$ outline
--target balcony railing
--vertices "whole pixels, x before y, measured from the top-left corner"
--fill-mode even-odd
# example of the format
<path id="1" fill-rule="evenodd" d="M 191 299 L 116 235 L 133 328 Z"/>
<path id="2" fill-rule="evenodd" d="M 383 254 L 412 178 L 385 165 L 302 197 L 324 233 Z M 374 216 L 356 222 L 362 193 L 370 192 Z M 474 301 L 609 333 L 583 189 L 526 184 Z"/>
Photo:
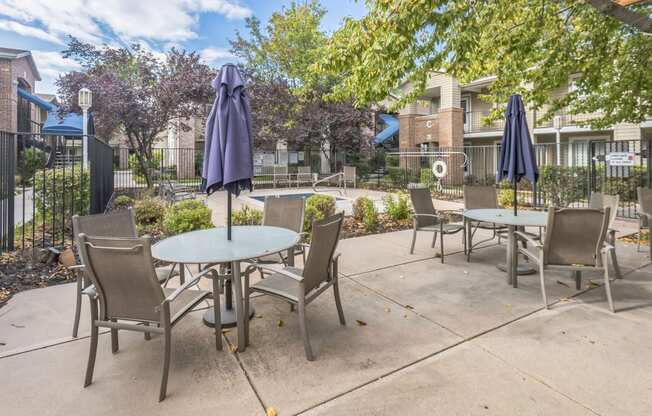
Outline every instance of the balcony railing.
<path id="1" fill-rule="evenodd" d="M 579 126 L 587 123 L 594 119 L 601 117 L 600 113 L 571 114 L 567 108 L 556 112 L 556 116 L 560 116 L 561 120 L 560 127 Z M 534 113 L 535 128 L 550 128 L 554 127 L 554 117 L 548 120 L 543 119 L 546 112 L 545 109 Z"/>
<path id="2" fill-rule="evenodd" d="M 504 130 L 504 120 L 502 119 L 496 120 L 488 124 L 484 123 L 483 119 L 489 115 L 489 111 L 471 111 L 465 113 L 464 126 L 464 133 L 491 132 L 495 132 Z"/>

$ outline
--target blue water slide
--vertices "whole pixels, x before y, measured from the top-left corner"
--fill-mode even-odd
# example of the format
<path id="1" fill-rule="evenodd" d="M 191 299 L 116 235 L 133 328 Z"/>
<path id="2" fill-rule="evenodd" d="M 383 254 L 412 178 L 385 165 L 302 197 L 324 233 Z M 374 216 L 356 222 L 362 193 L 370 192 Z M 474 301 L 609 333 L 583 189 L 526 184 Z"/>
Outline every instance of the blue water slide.
<path id="1" fill-rule="evenodd" d="M 378 115 L 380 118 L 387 127 L 377 134 L 374 139 L 374 143 L 379 144 L 383 143 L 398 133 L 399 129 L 399 122 L 397 118 L 391 115 L 382 113 Z"/>

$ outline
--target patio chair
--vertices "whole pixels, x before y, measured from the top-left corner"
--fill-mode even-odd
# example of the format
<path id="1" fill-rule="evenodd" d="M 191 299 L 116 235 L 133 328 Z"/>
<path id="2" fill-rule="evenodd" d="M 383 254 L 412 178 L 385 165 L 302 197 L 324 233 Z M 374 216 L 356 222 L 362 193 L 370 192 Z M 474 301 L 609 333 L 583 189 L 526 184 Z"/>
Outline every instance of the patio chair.
<path id="1" fill-rule="evenodd" d="M 345 326 L 345 318 L 343 312 L 339 293 L 338 274 L 338 263 L 339 255 L 335 253 L 344 216 L 343 212 L 321 220 L 313 222 L 311 242 L 306 263 L 303 269 L 278 265 L 259 265 L 250 266 L 245 273 L 245 287 L 244 291 L 245 307 L 244 315 L 248 317 L 250 296 L 254 292 L 274 296 L 297 306 L 298 310 L 300 331 L 303 339 L 306 358 L 310 361 L 314 360 L 306 324 L 305 307 L 332 285 L 340 324 Z M 256 267 L 261 267 L 272 274 L 266 278 L 249 287 L 249 275 Z M 245 333 L 247 337 L 249 332 L 247 320 Z"/>
<path id="2" fill-rule="evenodd" d="M 313 179 L 313 176 L 311 170 L 311 166 L 298 166 L 297 169 L 297 177 L 296 175 L 297 183 L 297 187 L 301 183 L 312 183 Z"/>
<path id="3" fill-rule="evenodd" d="M 354 166 L 343 166 L 343 178 L 345 189 L 347 183 L 352 183 L 354 189 L 355 187 L 356 189 L 357 181 L 357 174 L 356 167 Z"/>
<path id="4" fill-rule="evenodd" d="M 80 233 L 97 237 L 118 237 L 133 238 L 137 237 L 137 232 L 133 210 L 131 208 L 108 214 L 100 214 L 84 216 L 72 216 L 73 232 L 78 250 L 80 249 L 77 238 Z M 79 265 L 69 268 L 76 272 L 76 302 L 72 336 L 76 338 L 78 334 L 82 299 L 82 292 L 90 283 L 84 272 L 84 265 Z M 169 279 L 179 275 L 174 266 L 167 266 L 165 267 L 157 267 L 155 270 L 158 281 L 166 286 Z"/>
<path id="5" fill-rule="evenodd" d="M 266 196 L 264 204 L 263 225 L 285 228 L 295 232 L 299 234 L 303 234 L 304 214 L 304 203 L 303 199 L 294 199 L 285 197 L 271 196 Z M 288 265 L 288 255 L 281 253 L 274 253 L 255 259 L 250 260 L 256 264 L 270 264 L 279 263 L 284 265 Z M 294 255 L 301 253 L 305 264 L 305 251 L 303 246 L 300 245 L 294 249 Z M 264 277 L 263 269 L 259 269 L 261 277 Z"/>
<path id="6" fill-rule="evenodd" d="M 274 165 L 273 170 L 273 185 L 275 188 L 277 184 L 285 184 L 289 186 L 290 182 L 290 176 L 287 165 Z"/>
<path id="7" fill-rule="evenodd" d="M 619 195 L 610 195 L 597 192 L 592 192 L 589 203 L 589 208 L 598 209 L 610 208 L 610 216 L 606 240 L 613 248 L 610 253 L 611 257 L 611 262 L 613 266 L 616 278 L 621 279 L 622 275 L 617 258 L 616 251 L 616 231 L 614 228 L 614 223 L 617 216 L 619 205 Z"/>
<path id="8" fill-rule="evenodd" d="M 652 188 L 637 187 L 638 209 L 638 215 L 639 219 L 638 224 L 638 231 L 637 252 L 640 251 L 641 235 L 642 230 L 645 229 L 650 230 L 650 224 L 652 224 Z M 650 239 L 648 239 L 649 249 L 649 257 L 652 261 L 652 244 L 649 243 Z"/>
<path id="9" fill-rule="evenodd" d="M 423 188 L 414 188 L 409 190 L 412 203 L 414 209 L 412 242 L 409 254 L 413 254 L 418 231 L 422 231 L 433 232 L 433 237 L 431 247 L 434 248 L 436 244 L 438 234 L 440 238 L 440 254 L 441 262 L 444 263 L 444 235 L 455 234 L 464 230 L 464 224 L 450 224 L 438 213 L 434 206 L 429 189 Z M 464 250 L 466 253 L 466 236 L 463 231 L 462 236 Z"/>
<path id="10" fill-rule="evenodd" d="M 142 332 L 147 335 L 153 332 L 162 335 L 164 357 L 159 396 L 159 401 L 164 400 L 166 393 L 171 351 L 171 334 L 173 326 L 198 304 L 211 296 L 210 292 L 201 290 L 189 290 L 191 286 L 196 285 L 203 276 L 210 273 L 213 279 L 220 279 L 215 269 L 206 269 L 176 289 L 165 289 L 161 287 L 152 264 L 151 245 L 151 238 L 114 238 L 92 237 L 83 233 L 78 236 L 81 253 L 89 277 L 93 284 L 83 291 L 89 297 L 91 305 L 91 332 L 89 356 L 84 385 L 89 386 L 92 382 L 98 342 L 99 328 L 111 328 L 112 353 L 116 353 L 119 348 L 117 329 Z M 219 323 L 220 317 L 219 295 L 214 297 L 214 313 Z M 216 348 L 221 349 L 221 334 L 216 329 Z"/>
<path id="11" fill-rule="evenodd" d="M 162 198 L 166 201 L 171 204 L 175 202 L 181 201 L 189 199 L 194 199 L 195 195 L 196 187 L 190 186 L 174 183 L 169 179 L 167 179 L 166 182 L 161 182 L 159 186 L 159 193 Z"/>
<path id="12" fill-rule="evenodd" d="M 465 219 L 467 238 L 466 236 L 467 251 L 466 249 L 467 261 L 470 261 L 472 249 L 483 243 L 490 241 L 497 237 L 499 245 L 501 241 L 501 234 L 507 230 L 507 227 L 491 223 L 471 221 Z M 467 185 L 463 185 L 464 210 L 475 209 L 497 209 L 499 208 L 495 186 Z M 492 236 L 474 244 L 473 238 L 478 229 L 488 230 L 492 231 Z"/>
<path id="13" fill-rule="evenodd" d="M 519 252 L 527 257 L 536 264 L 539 270 L 541 289 L 544 307 L 548 310 L 548 304 L 545 286 L 545 270 L 572 271 L 577 281 L 581 281 L 581 271 L 602 271 L 604 275 L 604 284 L 610 309 L 615 312 L 610 286 L 608 260 L 613 247 L 605 241 L 610 219 L 610 207 L 602 209 L 580 208 L 549 209 L 545 236 L 543 243 L 534 239 L 529 235 L 519 231 L 515 232 L 516 239 L 527 243 L 527 247 L 518 248 Z"/>

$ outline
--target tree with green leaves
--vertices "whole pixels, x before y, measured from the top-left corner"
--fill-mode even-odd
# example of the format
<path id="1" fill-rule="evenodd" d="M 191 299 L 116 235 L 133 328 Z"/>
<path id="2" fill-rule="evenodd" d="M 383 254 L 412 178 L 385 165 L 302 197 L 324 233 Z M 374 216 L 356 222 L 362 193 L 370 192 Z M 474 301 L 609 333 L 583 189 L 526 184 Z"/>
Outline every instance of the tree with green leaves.
<path id="1" fill-rule="evenodd" d="M 331 93 L 338 78 L 332 74 L 316 74 L 310 67 L 322 58 L 330 37 L 319 28 L 326 11 L 318 1 L 293 3 L 273 14 L 265 27 L 255 18 L 246 19 L 247 36 L 238 32 L 231 43 L 232 51 L 240 60 L 251 85 L 250 90 L 254 123 L 257 133 L 254 141 L 270 146 L 280 140 L 285 141 L 289 146 L 302 149 L 319 149 L 330 161 L 335 153 L 340 150 L 351 153 L 358 151 L 368 143 L 373 119 L 369 110 L 365 107 L 357 108 L 350 99 L 329 101 L 324 98 Z"/>
<path id="2" fill-rule="evenodd" d="M 590 122 L 595 127 L 603 127 L 619 122 L 641 123 L 652 112 L 652 37 L 647 31 L 652 5 L 642 3 L 624 9 L 612 2 L 564 0 L 499 0 L 488 2 L 473 0 L 368 0 L 369 14 L 361 19 L 347 19 L 339 30 L 333 35 L 321 60 L 312 67 L 315 74 L 342 74 L 330 97 L 355 99 L 358 105 L 380 101 L 402 84 L 409 83 L 412 92 L 401 95 L 395 104 L 397 108 L 410 102 L 423 93 L 428 78 L 433 72 L 442 71 L 451 74 L 463 83 L 494 74 L 496 80 L 482 98 L 502 106 L 512 93 L 520 93 L 531 107 L 539 109 L 548 104 L 547 118 L 562 108 L 569 108 L 572 113 L 600 113 L 601 117 Z M 575 88 L 563 97 L 553 97 L 550 93 L 576 75 Z M 502 115 L 497 107 L 492 117 Z"/>

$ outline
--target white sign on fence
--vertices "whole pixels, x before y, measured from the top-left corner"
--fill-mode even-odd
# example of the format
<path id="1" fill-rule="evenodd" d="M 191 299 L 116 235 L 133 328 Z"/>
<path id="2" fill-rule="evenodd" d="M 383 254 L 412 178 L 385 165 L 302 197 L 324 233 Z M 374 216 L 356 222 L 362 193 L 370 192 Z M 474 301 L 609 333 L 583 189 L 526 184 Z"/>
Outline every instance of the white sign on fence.
<path id="1" fill-rule="evenodd" d="M 635 152 L 612 152 L 607 154 L 605 159 L 610 166 L 635 166 Z"/>

